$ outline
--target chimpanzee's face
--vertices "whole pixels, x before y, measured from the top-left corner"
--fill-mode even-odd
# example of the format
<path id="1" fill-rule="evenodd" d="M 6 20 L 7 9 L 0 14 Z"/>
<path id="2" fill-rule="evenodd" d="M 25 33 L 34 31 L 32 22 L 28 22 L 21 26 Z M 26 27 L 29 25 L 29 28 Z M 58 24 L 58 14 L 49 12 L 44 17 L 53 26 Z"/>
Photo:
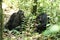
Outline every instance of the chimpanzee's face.
<path id="1" fill-rule="evenodd" d="M 37 18 L 38 21 L 42 23 L 47 22 L 47 18 L 48 20 L 47 15 L 48 14 L 43 13 L 45 14 L 40 14 Z"/>

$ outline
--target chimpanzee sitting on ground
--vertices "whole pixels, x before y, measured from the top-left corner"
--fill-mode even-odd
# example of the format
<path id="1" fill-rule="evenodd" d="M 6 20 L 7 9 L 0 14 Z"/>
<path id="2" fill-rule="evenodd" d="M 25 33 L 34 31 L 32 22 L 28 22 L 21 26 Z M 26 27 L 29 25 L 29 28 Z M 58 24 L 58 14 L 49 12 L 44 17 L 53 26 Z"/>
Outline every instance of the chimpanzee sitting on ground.
<path id="1" fill-rule="evenodd" d="M 41 24 L 36 25 L 36 30 L 35 31 L 39 33 L 40 33 L 45 30 L 46 30 L 46 25 L 48 21 L 48 18 L 46 13 L 42 13 L 38 15 L 36 19 L 36 21 L 37 21 Z"/>
<path id="2" fill-rule="evenodd" d="M 6 25 L 5 24 L 5 28 L 11 30 L 22 24 L 24 17 L 24 12 L 21 10 L 20 9 L 17 13 L 13 13 L 10 18 Z"/>

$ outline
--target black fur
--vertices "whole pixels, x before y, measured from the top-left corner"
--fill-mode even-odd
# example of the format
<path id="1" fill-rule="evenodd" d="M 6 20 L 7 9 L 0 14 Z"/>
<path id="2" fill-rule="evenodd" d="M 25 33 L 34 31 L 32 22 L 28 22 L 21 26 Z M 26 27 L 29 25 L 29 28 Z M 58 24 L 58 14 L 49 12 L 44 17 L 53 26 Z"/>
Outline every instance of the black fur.
<path id="1" fill-rule="evenodd" d="M 21 10 L 20 9 L 17 13 L 13 13 L 10 18 L 6 25 L 5 24 L 5 28 L 11 30 L 22 24 L 24 16 L 24 12 Z"/>
<path id="2" fill-rule="evenodd" d="M 38 15 L 36 19 L 37 22 L 38 20 L 38 23 L 41 23 L 36 26 L 36 30 L 39 34 L 40 33 L 45 30 L 46 30 L 46 26 L 47 24 L 48 18 L 46 13 L 42 13 Z"/>

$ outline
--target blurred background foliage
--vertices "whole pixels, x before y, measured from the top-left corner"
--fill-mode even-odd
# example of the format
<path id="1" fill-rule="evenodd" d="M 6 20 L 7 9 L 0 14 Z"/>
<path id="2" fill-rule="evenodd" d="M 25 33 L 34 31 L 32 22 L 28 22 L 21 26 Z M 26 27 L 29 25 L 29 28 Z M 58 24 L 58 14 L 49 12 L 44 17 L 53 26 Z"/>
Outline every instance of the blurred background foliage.
<path id="1" fill-rule="evenodd" d="M 34 3 L 34 0 L 3 0 L 2 5 L 3 5 L 3 3 L 6 4 L 7 7 L 4 8 L 4 7 L 2 6 L 3 9 L 3 15 L 6 12 L 7 14 L 12 13 L 10 12 L 11 9 L 15 10 L 15 11 L 20 9 L 24 11 L 24 14 L 26 18 L 25 18 L 25 22 L 22 25 L 26 30 L 22 31 L 23 34 L 19 34 L 20 32 L 17 32 L 18 31 L 12 30 L 13 33 L 16 33 L 14 35 L 16 35 L 14 37 L 17 36 L 15 39 L 13 37 L 12 40 L 14 40 L 17 38 L 19 39 L 18 37 L 20 35 L 20 37 L 22 37 L 23 40 L 33 40 L 36 39 L 36 40 L 40 40 L 41 39 L 41 40 L 60 40 L 60 0 L 37 0 L 37 3 Z M 42 12 L 46 12 L 49 18 L 51 19 L 49 20 L 50 24 L 47 24 L 47 29 L 44 32 L 41 33 L 42 35 L 39 34 L 34 32 L 34 21 L 35 21 L 37 15 L 39 15 L 40 13 L 42 13 Z M 32 9 L 33 9 L 33 7 L 34 5 L 37 5 L 37 11 L 36 11 L 36 15 L 34 15 L 31 13 L 33 11 Z M 9 37 L 8 38 L 5 38 L 5 40 L 8 40 Z M 9 35 L 8 36 L 10 36 L 10 35 L 12 36 L 11 34 L 8 33 Z M 10 11 L 7 13 L 7 11 Z M 5 9 L 7 9 L 7 11 Z M 38 35 L 40 35 L 39 37 Z M 43 35 L 45 35 L 43 36 Z M 46 36 L 48 36 L 46 37 Z M 42 37 L 44 37 L 42 38 Z M 8 17 L 8 16 L 7 16 Z M 42 36 L 42 37 L 41 36 Z M 21 39 L 21 38 L 20 39 Z"/>

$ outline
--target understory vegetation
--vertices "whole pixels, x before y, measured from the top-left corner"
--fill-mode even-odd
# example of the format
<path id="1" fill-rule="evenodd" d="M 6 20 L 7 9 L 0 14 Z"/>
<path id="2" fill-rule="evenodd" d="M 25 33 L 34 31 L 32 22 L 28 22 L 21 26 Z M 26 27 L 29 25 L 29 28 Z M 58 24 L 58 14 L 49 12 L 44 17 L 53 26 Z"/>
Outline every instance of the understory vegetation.
<path id="1" fill-rule="evenodd" d="M 23 31 L 17 31 L 16 29 L 14 29 L 10 31 L 10 30 L 5 29 L 5 27 L 4 27 L 3 38 L 4 38 L 4 40 L 60 40 L 60 0 L 37 0 L 37 2 L 35 0 L 3 0 L 3 2 L 2 2 L 3 14 L 4 14 L 3 16 L 4 16 L 4 26 L 6 24 L 13 12 L 17 12 L 17 10 L 23 10 L 24 11 L 24 16 L 25 16 L 25 18 L 23 24 L 21 26 L 18 26 L 18 27 L 21 27 L 24 28 Z M 36 27 L 34 25 L 35 24 L 36 18 L 38 15 L 44 12 L 48 15 L 49 18 L 49 21 L 50 23 L 47 23 L 47 25 L 46 25 L 46 30 L 45 30 L 42 33 L 39 34 L 39 33 L 34 31 Z M 37 10 L 33 11 L 34 8 L 33 7 L 35 6 L 36 8 L 35 9 Z M 35 2 L 34 1 L 35 1 Z M 37 6 L 37 7 L 36 6 Z M 34 13 L 33 13 L 34 12 Z"/>

